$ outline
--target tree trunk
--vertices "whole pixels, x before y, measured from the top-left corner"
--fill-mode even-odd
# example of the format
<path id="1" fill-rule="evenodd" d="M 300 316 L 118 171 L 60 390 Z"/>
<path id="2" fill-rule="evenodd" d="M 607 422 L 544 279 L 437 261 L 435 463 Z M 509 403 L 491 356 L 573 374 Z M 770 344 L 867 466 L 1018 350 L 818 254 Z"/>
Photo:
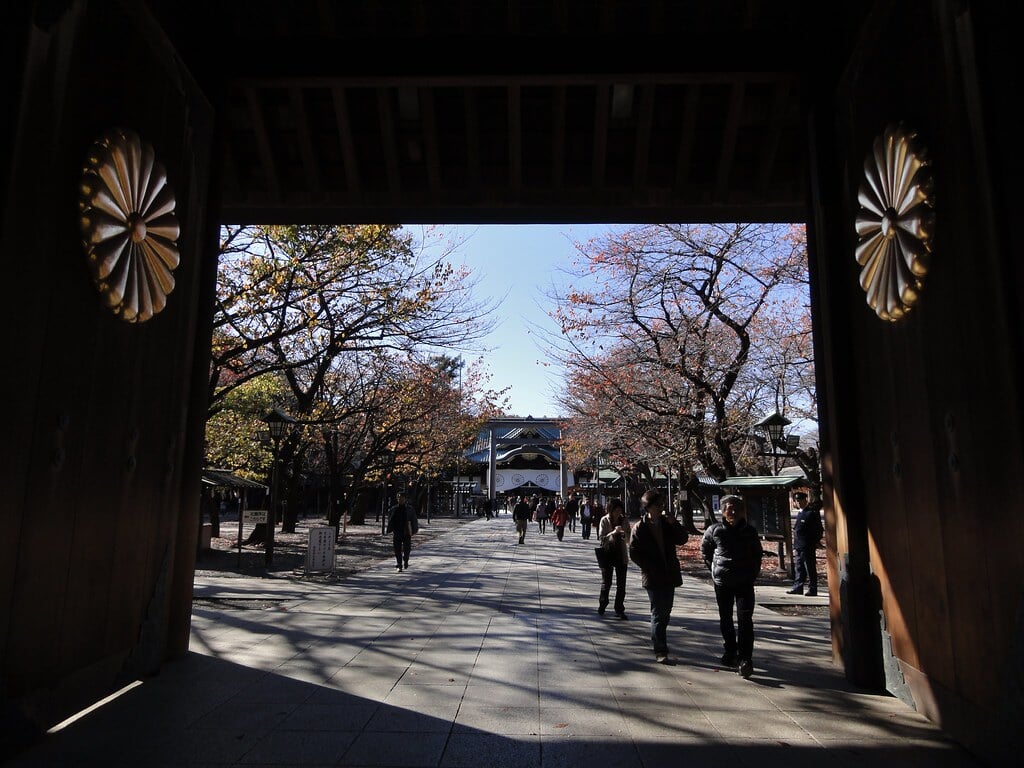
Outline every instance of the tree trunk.
<path id="1" fill-rule="evenodd" d="M 266 542 L 267 538 L 267 527 L 265 523 L 260 523 L 255 525 L 249 536 L 242 542 L 247 545 L 262 544 Z"/>
<path id="2" fill-rule="evenodd" d="M 280 514 L 280 518 L 282 523 L 282 533 L 296 533 L 298 513 L 300 505 L 296 494 L 289 493 L 286 497 L 286 501 Z"/>
<path id="3" fill-rule="evenodd" d="M 376 498 L 375 494 L 367 494 L 364 488 L 357 492 L 350 505 L 350 523 L 354 525 L 365 525 L 368 511 L 372 511 L 373 504 Z"/>
<path id="4" fill-rule="evenodd" d="M 210 505 L 210 510 L 211 536 L 219 538 L 220 536 L 220 503 L 215 502 Z"/>
<path id="5" fill-rule="evenodd" d="M 697 528 L 694 521 L 693 509 L 689 503 L 681 505 L 680 516 L 682 525 L 687 532 L 691 534 L 700 534 L 700 532 Z"/>

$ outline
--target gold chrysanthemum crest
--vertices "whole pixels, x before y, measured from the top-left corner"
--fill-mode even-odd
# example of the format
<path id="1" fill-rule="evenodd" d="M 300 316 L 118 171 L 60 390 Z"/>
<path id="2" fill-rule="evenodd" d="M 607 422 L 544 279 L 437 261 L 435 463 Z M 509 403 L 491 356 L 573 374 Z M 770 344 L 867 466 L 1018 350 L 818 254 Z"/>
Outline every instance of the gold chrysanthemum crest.
<path id="1" fill-rule="evenodd" d="M 144 322 L 162 310 L 175 286 L 174 271 L 180 262 L 177 241 L 180 233 L 175 211 L 175 198 L 164 167 L 156 158 L 152 147 L 131 130 L 116 128 L 106 132 L 90 146 L 82 176 L 79 198 L 81 235 L 94 281 L 105 302 L 116 315 L 129 322 Z"/>
<path id="2" fill-rule="evenodd" d="M 861 268 L 860 281 L 868 304 L 880 318 L 889 321 L 899 321 L 916 302 L 921 291 L 922 279 L 929 269 L 934 223 L 933 177 L 926 149 L 918 141 L 917 133 L 900 124 L 888 126 L 875 140 L 864 162 L 864 176 L 858 192 L 859 209 L 855 227 L 857 236 L 856 259 Z"/>

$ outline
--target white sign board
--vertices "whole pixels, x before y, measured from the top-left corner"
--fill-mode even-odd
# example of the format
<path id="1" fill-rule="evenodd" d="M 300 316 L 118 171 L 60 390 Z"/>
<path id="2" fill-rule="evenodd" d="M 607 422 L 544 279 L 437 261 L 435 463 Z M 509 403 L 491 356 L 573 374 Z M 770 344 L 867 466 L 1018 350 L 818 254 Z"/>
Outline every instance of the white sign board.
<path id="1" fill-rule="evenodd" d="M 499 492 L 508 492 L 529 482 L 544 489 L 558 492 L 560 488 L 560 475 L 557 467 L 549 470 L 522 469 L 508 470 L 496 470 L 494 480 L 494 489 Z M 567 473 L 567 486 L 575 485 L 574 473 Z"/>
<path id="2" fill-rule="evenodd" d="M 336 529 L 332 526 L 319 526 L 310 528 L 308 532 L 308 543 L 306 571 L 333 571 L 335 566 L 335 557 Z"/>
<path id="3" fill-rule="evenodd" d="M 243 511 L 243 523 L 253 525 L 262 524 L 266 524 L 268 515 L 267 509 L 247 509 Z"/>

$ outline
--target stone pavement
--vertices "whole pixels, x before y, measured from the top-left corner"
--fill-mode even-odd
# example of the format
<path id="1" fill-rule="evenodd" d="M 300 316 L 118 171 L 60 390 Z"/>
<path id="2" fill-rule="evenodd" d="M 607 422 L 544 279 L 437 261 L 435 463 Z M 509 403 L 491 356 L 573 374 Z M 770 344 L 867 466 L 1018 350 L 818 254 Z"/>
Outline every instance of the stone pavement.
<path id="1" fill-rule="evenodd" d="M 669 638 L 676 665 L 656 665 L 650 647 L 646 597 L 634 566 L 628 574 L 627 622 L 596 615 L 599 577 L 590 540 L 539 534 L 533 525 L 520 547 L 510 518 L 472 520 L 414 548 L 410 569 L 398 574 L 389 560 L 332 584 L 292 578 L 197 577 L 191 648 L 186 657 L 66 726 L 11 762 L 16 768 L 102 766 L 404 766 L 666 768 L 716 766 L 812 768 L 983 765 L 896 698 L 852 689 L 831 659 L 828 615 L 783 615 L 766 605 L 828 600 L 787 596 L 783 587 L 758 587 L 754 676 L 747 681 L 716 663 L 722 651 L 711 584 L 688 577 L 678 593 Z"/>

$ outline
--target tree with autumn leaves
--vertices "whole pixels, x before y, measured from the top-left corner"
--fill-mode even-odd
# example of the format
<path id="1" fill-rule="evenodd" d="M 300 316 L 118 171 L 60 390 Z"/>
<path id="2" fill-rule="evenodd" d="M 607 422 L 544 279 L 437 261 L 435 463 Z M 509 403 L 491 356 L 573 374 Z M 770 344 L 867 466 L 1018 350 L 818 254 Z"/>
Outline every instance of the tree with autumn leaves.
<path id="1" fill-rule="evenodd" d="M 473 349 L 491 328 L 494 307 L 476 301 L 471 275 L 451 265 L 444 250 L 438 255 L 425 249 L 400 227 L 335 225 L 224 227 L 222 235 L 209 388 L 208 461 L 241 470 L 242 457 L 217 449 L 232 441 L 217 433 L 227 425 L 255 436 L 264 413 L 276 403 L 298 422 L 281 445 L 287 499 L 298 502 L 301 479 L 311 468 L 328 467 L 336 494 L 347 476 L 351 485 L 375 481 L 388 471 L 418 467 L 431 452 L 422 434 L 433 414 L 445 412 L 453 419 L 441 430 L 445 436 L 470 432 L 480 411 L 489 412 L 499 406 L 500 394 L 486 390 L 480 377 L 469 381 L 480 389 L 457 388 L 458 403 L 479 405 L 453 411 L 442 405 L 455 397 L 451 381 L 440 387 L 434 363 L 440 354 Z M 252 440 L 252 466 L 266 468 L 266 449 Z M 299 503 L 288 503 L 283 530 L 294 530 Z M 443 461 L 446 457 L 435 451 L 432 458 Z"/>
<path id="2" fill-rule="evenodd" d="M 600 451 L 608 456 L 637 496 L 659 466 L 691 478 L 703 473 L 720 480 L 728 475 L 769 473 L 761 439 L 752 425 L 775 409 L 813 433 L 817 416 L 810 325 L 805 229 L 801 226 L 750 224 L 709 224 L 701 225 L 649 225 L 623 228 L 578 246 L 578 260 L 567 269 L 567 286 L 549 293 L 561 335 L 547 335 L 552 354 L 568 373 L 560 401 L 566 415 L 564 448 L 573 463 L 587 466 Z M 817 454 L 804 446 L 798 459 L 813 483 L 818 481 Z"/>

